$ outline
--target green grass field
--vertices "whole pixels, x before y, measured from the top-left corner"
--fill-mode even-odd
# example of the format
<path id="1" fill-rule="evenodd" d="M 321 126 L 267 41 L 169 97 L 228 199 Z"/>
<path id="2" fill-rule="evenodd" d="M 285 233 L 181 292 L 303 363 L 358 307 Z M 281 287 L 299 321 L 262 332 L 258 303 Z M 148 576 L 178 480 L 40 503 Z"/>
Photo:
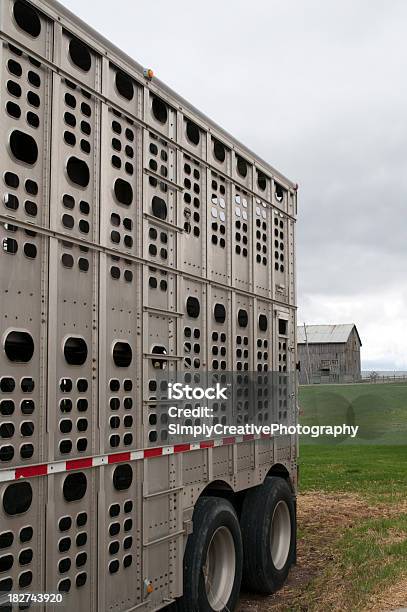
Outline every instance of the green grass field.
<path id="1" fill-rule="evenodd" d="M 405 446 L 407 442 L 407 384 L 398 383 L 386 384 L 325 385 L 313 385 L 306 387 L 300 387 L 299 396 L 299 403 L 302 410 L 301 423 L 306 424 L 332 425 L 345 423 L 359 427 L 357 438 L 338 439 L 334 441 L 326 439 L 329 443 L 361 446 L 362 444 L 373 445 L 398 445 Z M 304 440 L 305 443 L 318 444 L 321 441 L 309 440 Z"/>
<path id="2" fill-rule="evenodd" d="M 351 526 L 338 524 L 332 550 L 332 562 L 325 564 L 320 574 L 312 580 L 303 597 L 305 610 L 325 610 L 336 609 L 327 593 L 327 604 L 321 603 L 321 591 L 335 588 L 336 576 L 342 576 L 346 583 L 346 590 L 338 585 L 339 606 L 344 610 L 363 611 L 372 597 L 378 597 L 399 580 L 407 585 L 407 384 L 362 384 L 356 385 L 312 386 L 300 388 L 299 401 L 302 411 L 300 421 L 304 424 L 329 424 L 333 418 L 338 423 L 352 421 L 360 425 L 360 437 L 352 441 L 340 440 L 330 444 L 318 442 L 300 444 L 300 493 L 325 492 L 337 494 L 338 500 L 352 498 L 360 500 L 366 510 L 356 517 Z M 300 541 L 312 535 L 299 524 Z"/>

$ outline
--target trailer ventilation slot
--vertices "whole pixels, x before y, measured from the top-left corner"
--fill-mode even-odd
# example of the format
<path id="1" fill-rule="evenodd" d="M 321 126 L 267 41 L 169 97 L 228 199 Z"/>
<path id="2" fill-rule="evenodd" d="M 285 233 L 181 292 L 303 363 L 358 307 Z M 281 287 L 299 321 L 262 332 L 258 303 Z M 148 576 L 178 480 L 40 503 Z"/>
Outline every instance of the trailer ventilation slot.
<path id="1" fill-rule="evenodd" d="M 284 189 L 279 183 L 275 183 L 275 197 L 276 201 L 280 203 L 283 201 L 284 197 L 285 190 Z"/>
<path id="2" fill-rule="evenodd" d="M 267 330 L 268 324 L 267 318 L 266 315 L 262 314 L 260 314 L 259 317 L 259 329 L 264 332 Z"/>
<path id="3" fill-rule="evenodd" d="M 247 327 L 248 323 L 248 314 L 246 310 L 242 309 L 241 308 L 238 312 L 238 322 L 240 327 L 245 328 Z"/>
<path id="4" fill-rule="evenodd" d="M 15 129 L 10 136 L 10 148 L 13 155 L 16 159 L 29 165 L 32 165 L 36 163 L 38 156 L 38 147 L 34 139 L 30 135 Z"/>
<path id="5" fill-rule="evenodd" d="M 129 182 L 128 182 L 123 179 L 119 178 L 115 180 L 114 190 L 115 196 L 118 202 L 124 205 L 128 206 L 132 203 L 133 199 L 133 190 Z"/>
<path id="6" fill-rule="evenodd" d="M 13 483 L 6 488 L 3 498 L 3 507 L 6 514 L 11 515 L 21 514 L 25 512 L 30 508 L 32 501 L 32 490 L 31 485 L 27 482 L 23 482 L 19 483 Z"/>
<path id="7" fill-rule="evenodd" d="M 261 191 L 265 191 L 265 190 L 267 186 L 267 177 L 262 172 L 258 172 L 257 177 L 257 183 L 258 187 Z"/>
<path id="8" fill-rule="evenodd" d="M 200 312 L 200 306 L 199 301 L 197 298 L 193 297 L 188 297 L 186 306 L 188 315 L 192 318 L 196 318 L 199 316 Z"/>
<path id="9" fill-rule="evenodd" d="M 78 39 L 73 37 L 69 44 L 69 54 L 73 64 L 83 71 L 88 72 L 91 67 L 91 55 L 88 49 L 85 44 Z"/>
<path id="10" fill-rule="evenodd" d="M 65 478 L 63 486 L 63 493 L 64 497 L 67 502 L 75 501 L 79 500 L 83 498 L 86 492 L 87 488 L 87 478 L 83 472 L 79 472 L 72 474 L 70 474 Z"/>
<path id="11" fill-rule="evenodd" d="M 113 484 L 116 490 L 127 490 L 131 486 L 133 477 L 133 470 L 129 464 L 125 464 L 123 465 L 117 466 L 114 472 L 113 477 Z"/>
<path id="12" fill-rule="evenodd" d="M 156 96 L 154 96 L 152 100 L 152 110 L 154 118 L 160 123 L 165 124 L 168 118 L 168 114 L 167 105 L 161 99 Z"/>
<path id="13" fill-rule="evenodd" d="M 9 360 L 13 362 L 26 363 L 30 361 L 34 352 L 34 343 L 30 333 L 19 331 L 12 331 L 7 336 L 5 343 L 5 352 Z"/>
<path id="14" fill-rule="evenodd" d="M 90 178 L 90 174 L 88 166 L 85 161 L 79 159 L 75 157 L 70 157 L 67 164 L 67 173 L 69 178 L 73 183 L 78 185 L 84 188 L 88 186 Z"/>
<path id="15" fill-rule="evenodd" d="M 198 126 L 193 122 L 187 119 L 186 124 L 186 132 L 187 138 L 192 144 L 196 146 L 199 144 L 200 140 L 200 130 Z"/>
<path id="16" fill-rule="evenodd" d="M 238 174 L 243 178 L 247 177 L 248 170 L 248 166 L 247 162 L 243 158 L 238 155 L 236 157 L 236 166 Z"/>
<path id="17" fill-rule="evenodd" d="M 226 311 L 224 305 L 220 303 L 216 303 L 214 309 L 214 317 L 216 322 L 220 324 L 224 324 L 226 317 Z"/>
<path id="18" fill-rule="evenodd" d="M 284 319 L 279 319 L 278 323 L 279 327 L 279 334 L 282 335 L 287 335 L 288 321 Z"/>
<path id="19" fill-rule="evenodd" d="M 130 77 L 119 69 L 116 73 L 115 82 L 118 93 L 123 97 L 129 101 L 133 99 L 134 95 L 134 88 L 133 83 Z"/>
<path id="20" fill-rule="evenodd" d="M 154 216 L 160 219 L 165 220 L 167 217 L 167 206 L 164 200 L 158 196 L 154 196 L 152 199 L 152 211 Z"/>
<path id="21" fill-rule="evenodd" d="M 75 337 L 71 337 L 66 340 L 64 347 L 64 355 L 66 360 L 68 364 L 73 365 L 83 365 L 87 359 L 88 351 L 86 342 L 83 338 Z"/>
<path id="22" fill-rule="evenodd" d="M 113 361 L 117 367 L 129 367 L 132 361 L 132 350 L 129 344 L 124 342 L 116 342 L 113 349 Z"/>
<path id="23" fill-rule="evenodd" d="M 213 143 L 214 156 L 220 163 L 224 162 L 226 157 L 225 148 L 223 144 L 219 141 L 215 139 Z"/>
<path id="24" fill-rule="evenodd" d="M 14 18 L 19 28 L 34 38 L 38 37 L 41 31 L 41 22 L 37 12 L 32 7 L 32 6 L 22 0 L 18 0 L 14 3 L 13 12 Z"/>
<path id="25" fill-rule="evenodd" d="M 155 345 L 152 349 L 152 353 L 157 356 L 157 358 L 153 358 L 153 367 L 157 369 L 165 369 L 167 364 L 167 360 L 162 357 L 163 356 L 167 354 L 167 351 L 165 347 L 159 345 Z M 159 359 L 158 357 L 159 355 L 160 357 Z"/>

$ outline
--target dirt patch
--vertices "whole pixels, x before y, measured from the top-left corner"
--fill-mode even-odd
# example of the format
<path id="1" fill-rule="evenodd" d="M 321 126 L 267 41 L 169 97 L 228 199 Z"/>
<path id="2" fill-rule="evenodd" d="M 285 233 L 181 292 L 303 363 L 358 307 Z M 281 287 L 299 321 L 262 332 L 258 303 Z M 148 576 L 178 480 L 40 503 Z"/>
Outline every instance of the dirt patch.
<path id="1" fill-rule="evenodd" d="M 405 575 L 398 582 L 387 589 L 381 594 L 377 595 L 369 601 L 366 607 L 366 612 L 388 612 L 402 608 L 407 607 L 407 575 Z"/>
<path id="2" fill-rule="evenodd" d="M 346 582 L 340 572 L 340 564 L 335 564 L 335 559 L 338 554 L 334 544 L 346 530 L 358 524 L 361 519 L 378 518 L 400 514 L 402 508 L 382 505 L 372 507 L 366 501 L 354 494 L 345 493 L 341 494 L 316 492 L 298 495 L 298 522 L 300 535 L 297 552 L 297 565 L 293 567 L 285 586 L 273 596 L 265 597 L 242 593 L 239 612 L 282 612 L 293 611 L 304 612 L 311 610 L 324 612 L 337 610 L 344 612 L 343 604 Z M 307 604 L 307 591 L 311 582 L 319 577 L 329 564 L 339 572 L 330 575 L 328 583 L 319 597 L 314 595 L 312 607 Z M 394 609 L 399 605 L 397 586 L 383 601 L 391 601 Z M 392 608 L 375 608 L 370 608 L 376 612 Z M 405 593 L 400 593 L 400 604 Z"/>

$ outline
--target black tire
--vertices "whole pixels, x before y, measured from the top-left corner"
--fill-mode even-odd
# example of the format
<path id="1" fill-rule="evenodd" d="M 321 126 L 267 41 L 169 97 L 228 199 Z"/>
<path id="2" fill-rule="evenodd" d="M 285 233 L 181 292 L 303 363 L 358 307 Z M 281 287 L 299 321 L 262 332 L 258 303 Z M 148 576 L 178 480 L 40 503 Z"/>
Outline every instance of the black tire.
<path id="1" fill-rule="evenodd" d="M 261 594 L 272 594 L 282 587 L 296 556 L 296 508 L 294 496 L 288 484 L 284 479 L 276 477 L 268 477 L 262 486 L 257 487 L 248 491 L 244 499 L 240 521 L 244 551 L 243 584 L 246 589 Z M 272 528 L 277 529 L 280 525 L 280 540 L 273 538 L 274 546 L 278 549 L 272 552 Z"/>
<path id="2" fill-rule="evenodd" d="M 188 538 L 184 558 L 183 585 L 184 595 L 175 602 L 175 609 L 179 612 L 210 612 L 219 611 L 231 612 L 235 609 L 238 599 L 240 590 L 243 560 L 243 549 L 239 522 L 233 507 L 227 500 L 217 497 L 202 497 L 196 503 L 193 516 L 193 532 Z M 208 597 L 204 575 L 204 568 L 209 547 L 220 537 L 225 537 L 229 546 L 228 550 L 234 550 L 234 571 L 230 570 L 230 585 L 233 582 L 227 601 L 221 603 L 209 602 L 213 594 Z M 223 563 L 221 569 L 225 570 Z"/>

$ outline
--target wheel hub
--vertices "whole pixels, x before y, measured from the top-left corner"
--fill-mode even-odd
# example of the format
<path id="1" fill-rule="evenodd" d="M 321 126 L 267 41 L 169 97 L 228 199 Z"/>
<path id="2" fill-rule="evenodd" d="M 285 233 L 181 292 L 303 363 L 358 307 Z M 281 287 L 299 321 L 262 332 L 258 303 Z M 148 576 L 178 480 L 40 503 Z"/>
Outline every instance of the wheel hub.
<path id="1" fill-rule="evenodd" d="M 235 554 L 235 547 L 232 535 L 227 527 L 223 526 L 217 529 L 212 536 L 208 548 L 205 562 L 202 568 L 208 602 L 213 610 L 219 611 L 224 609 L 230 597 L 232 591 L 235 578 L 236 561 Z"/>
<path id="2" fill-rule="evenodd" d="M 270 541 L 272 561 L 277 570 L 281 570 L 287 562 L 291 541 L 291 522 L 289 509 L 287 503 L 281 499 L 274 508 L 271 527 L 271 543 Z"/>

